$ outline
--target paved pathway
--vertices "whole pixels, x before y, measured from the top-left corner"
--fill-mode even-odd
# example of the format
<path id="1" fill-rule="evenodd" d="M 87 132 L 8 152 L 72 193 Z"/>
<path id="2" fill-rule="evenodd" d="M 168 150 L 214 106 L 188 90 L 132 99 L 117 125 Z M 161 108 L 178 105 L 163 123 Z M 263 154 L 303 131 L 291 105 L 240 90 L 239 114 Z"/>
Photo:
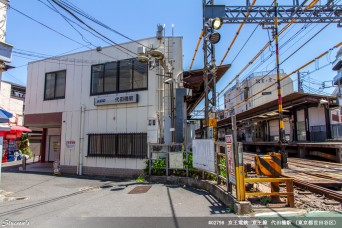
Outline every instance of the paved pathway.
<path id="1" fill-rule="evenodd" d="M 226 208 L 211 195 L 204 191 L 196 189 L 178 186 L 159 184 L 147 184 L 153 186 L 146 193 L 138 194 L 127 194 L 134 188 L 145 184 L 133 182 L 124 182 L 107 180 L 84 179 L 72 177 L 57 177 L 49 175 L 4 172 L 2 178 L 0 189 L 13 193 L 7 196 L 7 200 L 13 200 L 0 202 L 0 222 L 9 221 L 29 221 L 31 227 L 42 227 L 53 226 L 58 227 L 58 222 L 68 222 L 72 225 L 78 224 L 80 218 L 89 219 L 93 222 L 100 218 L 102 223 L 108 218 L 108 222 L 112 222 L 111 217 L 120 218 L 124 224 L 128 216 L 130 221 L 135 221 L 137 217 L 140 218 L 144 217 L 146 222 L 150 222 L 157 219 L 157 222 L 162 222 L 164 217 L 174 225 L 170 227 L 181 227 L 182 220 L 176 221 L 180 217 L 231 217 L 235 215 L 226 212 Z M 14 200 L 17 196 L 20 200 Z M 23 197 L 27 197 L 27 199 L 21 199 Z"/>

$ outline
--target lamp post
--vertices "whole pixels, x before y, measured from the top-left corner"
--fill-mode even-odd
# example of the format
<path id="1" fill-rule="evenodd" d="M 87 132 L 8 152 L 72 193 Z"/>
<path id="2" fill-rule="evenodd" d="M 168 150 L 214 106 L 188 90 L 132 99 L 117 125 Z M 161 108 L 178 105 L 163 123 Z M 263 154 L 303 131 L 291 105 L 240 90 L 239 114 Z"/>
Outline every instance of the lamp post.
<path id="1" fill-rule="evenodd" d="M 222 19 L 217 17 L 213 18 L 208 18 L 207 21 L 204 14 L 204 22 L 203 35 L 205 38 L 203 44 L 203 49 L 205 54 L 204 59 L 204 71 L 203 78 L 204 82 L 205 100 L 205 131 L 204 138 L 212 138 L 216 139 L 217 135 L 216 130 L 216 113 L 217 109 L 216 104 L 216 73 L 217 69 L 215 57 L 215 45 L 221 40 L 221 35 L 216 30 L 220 29 L 223 23 Z M 213 127 L 212 131 L 213 135 L 209 134 L 209 130 L 208 127 Z M 209 94 L 211 91 L 211 99 L 209 99 Z M 211 121 L 211 119 L 215 119 Z"/>

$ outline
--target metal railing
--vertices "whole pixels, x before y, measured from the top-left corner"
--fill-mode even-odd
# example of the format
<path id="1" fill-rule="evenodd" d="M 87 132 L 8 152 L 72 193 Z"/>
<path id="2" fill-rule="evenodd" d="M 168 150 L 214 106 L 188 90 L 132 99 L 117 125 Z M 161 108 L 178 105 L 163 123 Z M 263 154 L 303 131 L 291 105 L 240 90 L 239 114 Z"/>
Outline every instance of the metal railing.
<path id="1" fill-rule="evenodd" d="M 195 171 L 199 174 L 202 174 L 202 179 L 206 181 L 207 174 L 215 175 L 216 181 L 216 185 L 221 187 L 221 189 L 226 192 L 232 197 L 239 201 L 243 201 L 250 196 L 287 196 L 287 205 L 294 208 L 294 202 L 293 179 L 280 177 L 276 178 L 268 177 L 246 178 L 244 170 L 242 157 L 235 158 L 238 160 L 235 175 L 236 184 L 233 184 L 229 175 L 228 155 L 225 142 L 215 142 L 215 173 L 197 169 L 192 167 L 189 155 L 193 153 L 188 150 L 184 150 L 183 144 L 149 144 L 148 148 L 149 148 L 148 154 L 149 160 L 149 175 L 155 175 L 152 170 L 163 170 L 163 173 L 156 173 L 159 174 L 169 176 L 171 170 L 178 170 L 185 171 L 185 176 L 189 178 L 189 171 Z M 277 192 L 273 191 L 269 192 L 249 192 L 245 191 L 245 183 L 265 183 L 263 182 L 275 183 L 286 182 L 286 192 Z M 222 182 L 225 182 L 225 188 L 222 188 Z M 238 150 L 242 153 L 242 147 L 240 146 Z M 157 162 L 163 161 L 162 166 Z M 179 158 L 174 157 L 175 155 Z M 158 166 L 154 164 L 159 164 Z"/>
<path id="2" fill-rule="evenodd" d="M 333 139 L 342 139 L 342 123 L 338 123 L 340 124 L 335 124 L 331 125 L 331 135 Z"/>
<path id="3" fill-rule="evenodd" d="M 149 175 L 153 175 L 152 170 L 165 170 L 165 175 L 169 177 L 170 170 L 185 170 L 187 178 L 189 175 L 189 161 L 189 155 L 191 152 L 184 150 L 184 144 L 164 144 L 148 143 L 148 167 Z"/>

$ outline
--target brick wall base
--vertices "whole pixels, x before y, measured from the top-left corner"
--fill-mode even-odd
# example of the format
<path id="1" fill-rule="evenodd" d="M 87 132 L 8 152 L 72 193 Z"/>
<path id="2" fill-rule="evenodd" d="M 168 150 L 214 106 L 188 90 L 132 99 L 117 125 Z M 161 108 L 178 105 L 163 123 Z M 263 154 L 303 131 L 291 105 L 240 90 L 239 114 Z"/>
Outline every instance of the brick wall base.
<path id="1" fill-rule="evenodd" d="M 144 171 L 139 169 L 132 169 L 114 168 L 94 167 L 83 166 L 83 175 L 90 176 L 102 176 L 119 178 L 130 179 L 134 179 L 138 177 L 140 175 L 144 173 Z M 63 165 L 62 164 L 61 169 L 62 175 L 63 173 L 72 174 L 77 174 L 77 166 L 67 166 Z"/>

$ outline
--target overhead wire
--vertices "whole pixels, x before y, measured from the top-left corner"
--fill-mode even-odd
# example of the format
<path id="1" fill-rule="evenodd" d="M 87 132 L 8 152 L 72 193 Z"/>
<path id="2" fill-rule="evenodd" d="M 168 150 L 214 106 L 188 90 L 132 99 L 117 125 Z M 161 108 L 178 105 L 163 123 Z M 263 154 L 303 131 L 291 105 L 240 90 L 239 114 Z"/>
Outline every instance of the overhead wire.
<path id="1" fill-rule="evenodd" d="M 224 55 L 219 65 L 221 66 L 223 63 L 229 52 L 237 39 L 237 38 L 239 35 L 243 26 L 244 26 L 246 20 L 244 19 L 240 25 L 233 39 Z M 256 0 L 253 0 L 253 1 L 249 8 L 249 11 L 246 13 L 245 18 L 248 18 L 250 14 L 250 11 L 255 4 L 256 2 Z"/>
<path id="2" fill-rule="evenodd" d="M 254 29 L 240 49 L 233 59 L 231 63 L 232 65 L 234 62 L 240 54 L 250 40 L 259 26 L 259 23 Z"/>
<path id="3" fill-rule="evenodd" d="M 242 79 L 243 80 L 248 77 L 251 73 L 256 71 L 260 66 L 264 64 L 275 54 L 275 50 L 271 51 L 270 55 L 269 55 L 262 61 L 259 60 L 260 63 L 257 64 L 257 62 L 254 63 L 255 66 L 252 65 L 253 68 L 247 73 L 246 74 Z M 293 40 L 299 36 L 303 31 L 309 27 L 310 26 L 305 25 L 304 26 L 287 40 L 279 47 L 279 50 L 281 50 Z M 267 67 L 272 63 L 276 60 L 273 60 L 272 62 L 267 65 Z M 296 43 L 302 39 L 299 38 L 297 42 L 294 43 Z M 282 37 L 283 38 L 284 38 L 286 34 Z M 287 49 L 284 53 L 288 50 L 290 49 Z"/>
<path id="4" fill-rule="evenodd" d="M 9 5 L 9 8 L 26 17 L 48 29 L 66 38 L 67 39 L 72 41 L 76 43 L 81 45 L 85 46 L 87 46 L 83 44 L 65 35 L 58 31 L 43 23 L 22 12 L 13 7 L 14 6 Z"/>
<path id="5" fill-rule="evenodd" d="M 141 43 L 114 29 L 103 23 L 97 19 L 85 12 L 75 5 L 69 1 L 57 0 L 61 3 L 66 7 L 69 9 L 74 11 L 86 18 L 99 25 L 127 39 L 131 41 L 147 48 L 147 49 L 151 49 L 151 48 Z M 70 3 L 67 3 L 68 2 Z"/>
<path id="6" fill-rule="evenodd" d="M 129 56 L 134 57 L 138 56 L 136 55 L 138 54 L 132 51 L 127 48 L 126 48 L 119 44 L 114 41 L 106 36 L 102 34 L 86 23 L 72 12 L 63 5 L 58 1 L 54 0 L 50 0 L 52 1 L 61 8 L 67 12 L 78 21 L 97 34 L 101 36 L 105 39 L 116 45 L 114 47 L 121 51 L 122 52 L 128 55 Z M 133 54 L 134 56 L 130 55 Z M 130 53 L 132 54 L 129 54 Z"/>
<path id="7" fill-rule="evenodd" d="M 230 81 L 219 94 L 220 94 L 234 82 L 250 65 L 254 63 L 254 62 L 271 44 L 275 39 L 274 37 L 272 40 L 272 41 L 267 42 L 263 48 L 254 56 L 252 60 L 248 62 L 244 68 Z M 284 28 L 281 29 L 278 34 L 279 36 L 294 23 L 298 19 L 294 18 L 290 20 L 290 22 L 285 25 Z M 305 10 L 312 8 L 311 4 L 316 4 L 317 2 L 317 0 L 313 0 L 310 4 L 305 7 Z"/>
<path id="8" fill-rule="evenodd" d="M 71 23 L 73 23 L 80 27 L 82 29 L 88 32 L 97 38 L 101 39 L 103 41 L 109 45 L 111 45 L 113 44 L 109 42 L 101 37 L 86 29 L 82 27 L 82 26 L 71 20 L 67 17 L 61 13 L 53 6 L 49 0 L 47 0 L 51 6 L 51 7 L 49 6 L 45 3 L 40 0 L 37 0 L 52 10 L 60 15 L 75 31 L 81 36 L 83 40 L 91 45 L 91 46 L 96 47 L 98 47 L 92 43 L 88 40 L 85 39 L 82 33 L 75 28 Z M 101 54 L 110 58 L 115 59 L 113 60 L 118 60 L 118 59 L 112 56 L 107 55 L 101 52 L 98 52 Z M 89 49 L 91 49 L 90 47 Z"/>
<path id="9" fill-rule="evenodd" d="M 311 37 L 303 44 L 293 52 L 288 57 L 282 61 L 279 65 L 281 65 L 289 59 L 296 53 L 311 41 L 329 25 L 330 25 L 330 23 L 326 25 L 317 32 Z M 262 76 L 261 80 L 262 80 L 273 72 L 274 72 L 276 68 L 275 66 L 272 70 L 268 71 L 268 73 Z M 249 87 L 250 88 L 251 88 L 257 84 L 259 83 L 256 82 Z M 239 96 L 238 94 L 236 97 L 232 98 L 233 99 L 234 99 Z"/>
<path id="10" fill-rule="evenodd" d="M 245 77 L 243 77 L 242 81 L 248 77 L 254 72 L 262 65 L 272 57 L 275 53 L 275 51 L 272 51 L 270 55 L 265 58 L 267 59 L 265 59 L 255 66 L 247 73 Z M 287 40 L 281 45 L 279 49 L 281 50 L 283 48 L 288 44 L 295 38 L 301 34 L 304 30 L 308 28 L 310 26 L 304 25 L 303 27 Z M 275 70 L 275 68 L 273 68 L 273 69 L 269 71 L 269 73 L 265 75 L 265 77 Z M 299 38 L 297 42 L 301 40 L 301 38 Z M 225 94 L 220 94 L 220 96 L 223 96 Z M 274 59 L 270 64 L 275 61 Z M 286 34 L 281 38 L 284 38 Z M 285 61 L 281 62 L 284 63 L 284 62 Z M 287 50 L 284 52 L 285 53 Z"/>
<path id="11" fill-rule="evenodd" d="M 312 36 L 304 43 L 298 48 L 290 55 L 285 59 L 281 62 L 281 64 L 285 62 L 297 52 L 301 49 L 306 45 L 325 29 L 331 23 L 329 23 L 322 28 Z M 284 54 L 297 43 L 302 40 L 302 38 L 306 37 L 308 33 L 318 26 L 318 24 L 316 24 L 311 30 L 306 33 L 295 42 L 287 49 L 283 52 L 282 53 Z M 292 37 L 284 43 L 285 45 L 281 45 L 280 50 L 288 43 L 288 41 L 292 41 L 293 40 L 292 38 L 294 37 Z M 268 56 L 266 61 L 270 59 L 275 53 L 276 52 L 273 52 Z M 253 72 L 260 67 L 263 63 L 262 63 L 258 65 L 256 69 L 255 68 L 251 70 Z M 272 60 L 266 67 L 266 69 L 267 69 L 269 65 L 273 63 L 276 60 Z M 268 73 L 272 73 L 271 72 L 276 69 L 274 68 Z M 297 37 L 299 34 L 300 33 L 294 35 Z M 299 30 L 302 32 L 303 32 L 303 30 Z M 266 76 L 270 74 L 265 75 Z M 305 29 L 307 28 L 306 26 Z"/>
<path id="12" fill-rule="evenodd" d="M 53 9 L 56 12 L 70 25 L 81 37 L 83 41 L 93 46 L 96 46 L 94 45 L 85 38 L 81 32 L 74 27 L 71 23 L 72 22 L 69 22 L 68 18 L 59 12 L 59 10 L 57 10 L 57 8 L 48 0 L 47 1 Z M 42 0 L 37 0 L 40 2 L 44 4 L 46 4 L 41 1 Z"/>
<path id="13" fill-rule="evenodd" d="M 294 74 L 295 73 L 301 70 L 315 62 L 316 60 L 321 58 L 329 53 L 329 51 L 337 48 L 341 46 L 342 46 L 342 41 L 331 48 L 327 51 L 324 52 L 315 58 L 311 60 L 295 70 L 285 76 L 280 79 L 280 81 L 282 81 L 287 78 Z M 269 89 L 273 86 L 277 84 L 277 82 L 275 82 L 273 83 L 261 90 L 255 93 L 251 96 L 247 98 L 246 98 L 240 102 L 235 105 L 228 108 L 223 111 L 226 111 L 235 107 L 238 105 L 242 104 L 242 103 L 247 101 L 259 94 Z"/>
<path id="14" fill-rule="evenodd" d="M 194 52 L 194 54 L 192 60 L 192 61 L 189 68 L 189 73 L 192 69 L 192 67 L 196 57 L 198 50 L 200 44 L 203 37 L 204 31 L 202 28 L 197 44 Z"/>

